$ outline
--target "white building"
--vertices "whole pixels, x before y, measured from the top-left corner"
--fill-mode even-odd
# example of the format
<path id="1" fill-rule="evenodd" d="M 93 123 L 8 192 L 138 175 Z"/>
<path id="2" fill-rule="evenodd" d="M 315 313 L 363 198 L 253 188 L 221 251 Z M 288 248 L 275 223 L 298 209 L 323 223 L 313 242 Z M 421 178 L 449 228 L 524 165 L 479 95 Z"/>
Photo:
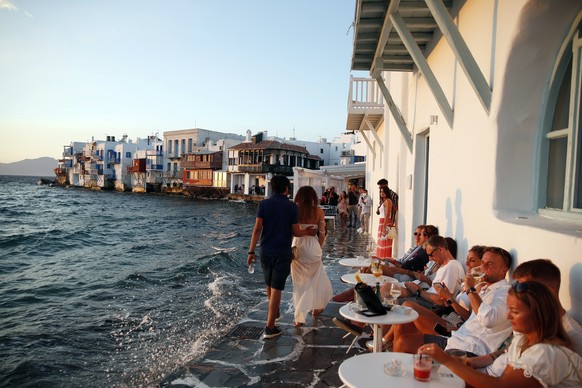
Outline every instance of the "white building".
<path id="1" fill-rule="evenodd" d="M 462 260 L 470 246 L 476 244 L 500 246 L 510 251 L 517 263 L 537 258 L 550 258 L 562 271 L 561 301 L 582 321 L 582 128 L 580 117 L 582 84 L 582 2 L 566 0 L 535 0 L 397 1 L 385 2 L 357 0 L 356 7 L 352 69 L 369 72 L 369 79 L 352 79 L 351 90 L 357 90 L 362 82 L 370 82 L 364 93 L 350 93 L 347 129 L 359 131 L 367 145 L 366 180 L 371 183 L 385 177 L 400 197 L 398 220 L 400 230 L 396 254 L 401 254 L 413 243 L 412 233 L 416 225 L 428 223 L 438 226 L 442 235 L 452 237 L 458 242 L 458 259 Z M 374 96 L 379 90 L 386 103 L 379 107 Z"/>
<path id="2" fill-rule="evenodd" d="M 218 132 L 199 128 L 167 131 L 163 133 L 165 146 L 164 153 L 164 158 L 166 185 L 181 185 L 181 170 L 180 163 L 182 155 L 189 153 L 200 147 L 205 147 L 208 142 L 215 144 L 219 141 L 225 139 L 236 140 L 240 142 L 244 141 L 244 136 L 235 134 Z"/>

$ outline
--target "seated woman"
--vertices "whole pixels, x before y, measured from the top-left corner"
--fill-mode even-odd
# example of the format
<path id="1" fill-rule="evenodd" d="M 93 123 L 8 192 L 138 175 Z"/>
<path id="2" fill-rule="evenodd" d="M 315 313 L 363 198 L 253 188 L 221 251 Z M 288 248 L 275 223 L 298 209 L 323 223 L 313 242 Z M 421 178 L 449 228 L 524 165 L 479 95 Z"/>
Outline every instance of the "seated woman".
<path id="1" fill-rule="evenodd" d="M 399 337 L 405 334 L 417 333 L 437 335 L 434 329 L 437 323 L 450 331 L 459 327 L 471 314 L 471 308 L 468 296 L 465 292 L 461 292 L 456 295 L 449 290 L 445 285 L 439 284 L 435 284 L 435 289 L 440 298 L 448 307 L 436 310 L 431 310 L 411 301 L 405 301 L 402 305 L 410 307 L 419 313 L 419 317 L 411 323 L 392 326 L 392 331 L 383 338 L 388 341 L 394 341 L 395 351 L 403 351 L 399 342 Z M 475 245 L 468 252 L 465 264 L 467 273 L 470 273 L 471 269 L 481 265 L 483 255 L 485 250 L 485 246 Z M 476 285 L 477 289 L 480 289 L 480 285 Z"/>
<path id="2" fill-rule="evenodd" d="M 507 353 L 508 364 L 500 377 L 486 375 L 466 364 L 464 360 L 450 356 L 434 344 L 427 344 L 420 347 L 418 353 L 427 354 L 446 366 L 469 385 L 475 387 L 506 387 L 545 387 L 549 386 L 572 387 L 582 387 L 582 358 L 572 350 L 572 343 L 565 331 L 558 313 L 560 306 L 557 297 L 543 284 L 533 281 L 520 283 L 516 282 L 509 291 L 507 298 L 508 316 L 514 331 L 514 336 Z"/>

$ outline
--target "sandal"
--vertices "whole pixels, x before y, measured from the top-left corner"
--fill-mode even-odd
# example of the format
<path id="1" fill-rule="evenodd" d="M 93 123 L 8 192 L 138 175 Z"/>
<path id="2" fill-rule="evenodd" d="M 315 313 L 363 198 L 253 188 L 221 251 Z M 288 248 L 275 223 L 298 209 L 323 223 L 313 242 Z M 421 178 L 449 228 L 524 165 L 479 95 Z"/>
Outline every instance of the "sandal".
<path id="1" fill-rule="evenodd" d="M 319 316 L 324 310 L 325 309 L 315 309 L 313 310 L 312 311 L 312 315 L 315 317 Z"/>

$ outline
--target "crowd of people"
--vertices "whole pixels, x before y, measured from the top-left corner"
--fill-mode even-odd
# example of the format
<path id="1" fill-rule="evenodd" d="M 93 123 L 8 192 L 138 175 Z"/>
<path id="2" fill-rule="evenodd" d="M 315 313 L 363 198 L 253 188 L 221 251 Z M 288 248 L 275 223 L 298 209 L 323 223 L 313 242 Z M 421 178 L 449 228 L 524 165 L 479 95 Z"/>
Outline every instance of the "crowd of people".
<path id="1" fill-rule="evenodd" d="M 378 183 L 381 199 L 376 211 L 379 221 L 376 250 L 372 256 L 383 262 L 383 274 L 397 279 L 402 289 L 400 297 L 393 302 L 416 311 L 419 317 L 412 322 L 383 327 L 383 342 L 387 351 L 428 354 L 459 376 L 470 386 L 480 387 L 494 384 L 526 386 L 582 386 L 582 328 L 563 308 L 558 298 L 561 276 L 559 268 L 548 259 L 524 261 L 512 271 L 513 284 L 506 279 L 514 261 L 507 250 L 499 247 L 475 245 L 470 248 L 463 266 L 457 259 L 457 247 L 454 239 L 441 236 L 436 226 L 419 224 L 414 233 L 414 245 L 399 259 L 392 258 L 391 229 L 397 226 L 398 195 L 389 189 L 386 179 Z M 293 202 L 288 200 L 289 180 L 283 176 L 275 176 L 272 181 L 274 194 L 259 204 L 247 260 L 248 265 L 256 260 L 255 249 L 260 239 L 261 261 L 269 302 L 267 321 L 263 338 L 274 338 L 282 333 L 275 323 L 279 315 L 281 293 L 290 272 L 293 282 L 294 325 L 302 326 L 309 311 L 315 316 L 321 313 L 329 301 L 344 303 L 354 299 L 353 287 L 333 297 L 331 283 L 322 264 L 322 248 L 325 237 L 324 211 L 318 207 L 324 199 L 318 199 L 314 189 L 308 186 L 300 187 Z M 351 185 L 348 193 L 335 194 L 335 188 L 330 188 L 327 201 L 335 201 L 341 221 L 354 228 L 359 218 L 361 231 L 367 234 L 372 202 L 364 188 Z M 356 335 L 362 335 L 365 326 L 336 316 L 333 321 L 339 327 Z M 382 287 L 380 295 L 388 295 L 393 283 L 387 282 Z"/>

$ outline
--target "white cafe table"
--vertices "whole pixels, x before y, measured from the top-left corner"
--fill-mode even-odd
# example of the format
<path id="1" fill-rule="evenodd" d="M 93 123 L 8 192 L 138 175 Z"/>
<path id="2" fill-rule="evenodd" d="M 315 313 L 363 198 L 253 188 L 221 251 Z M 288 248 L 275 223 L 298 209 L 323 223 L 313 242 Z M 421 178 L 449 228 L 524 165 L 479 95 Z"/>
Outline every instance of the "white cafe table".
<path id="1" fill-rule="evenodd" d="M 355 303 L 349 303 L 349 304 L 342 306 L 339 311 L 342 316 L 350 320 L 372 325 L 373 329 L 373 352 L 381 352 L 382 348 L 382 334 L 381 325 L 401 324 L 411 322 L 418 318 L 419 314 L 411 308 L 402 306 L 396 306 L 396 309 L 388 311 L 386 315 L 381 315 L 369 317 L 355 312 Z"/>
<path id="2" fill-rule="evenodd" d="M 369 267 L 371 263 L 371 259 L 367 259 L 362 257 L 357 257 L 355 258 L 346 258 L 339 260 L 339 264 L 343 266 L 351 267 L 355 268 L 362 267 Z"/>
<path id="3" fill-rule="evenodd" d="M 378 282 L 381 284 L 388 282 L 393 283 L 398 283 L 397 279 L 387 276 L 383 275 L 377 278 L 373 274 L 367 273 L 360 273 L 359 275 L 362 281 L 373 286 Z M 357 281 L 355 277 L 356 273 L 349 273 L 341 276 L 341 280 L 346 283 L 356 285 Z"/>
<path id="4" fill-rule="evenodd" d="M 359 387 L 385 387 L 412 388 L 446 388 L 463 387 L 466 385 L 463 380 L 451 372 L 445 365 L 433 366 L 430 377 L 430 381 L 426 382 L 418 381 L 414 379 L 413 370 L 413 354 L 386 352 L 379 353 L 367 353 L 355 356 L 346 360 L 340 365 L 338 373 L 340 378 L 345 385 L 352 388 Z M 405 372 L 404 376 L 397 377 L 385 374 L 384 369 L 384 364 L 388 363 L 391 365 L 393 359 L 400 359 Z"/>

